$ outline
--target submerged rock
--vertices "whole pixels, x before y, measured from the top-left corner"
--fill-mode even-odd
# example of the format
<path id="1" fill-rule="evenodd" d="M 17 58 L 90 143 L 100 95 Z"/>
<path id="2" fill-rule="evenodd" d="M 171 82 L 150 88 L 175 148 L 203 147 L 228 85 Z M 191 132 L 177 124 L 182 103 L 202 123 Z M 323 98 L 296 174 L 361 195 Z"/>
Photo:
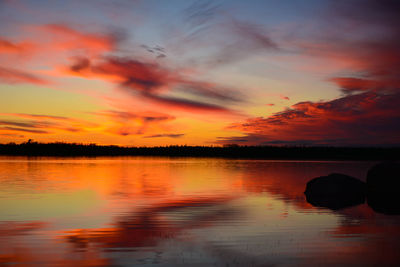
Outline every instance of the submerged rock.
<path id="1" fill-rule="evenodd" d="M 307 201 L 314 206 L 329 208 L 335 210 L 360 204 L 365 203 L 365 183 L 353 177 L 344 174 L 332 173 L 331 175 L 314 178 L 308 182 L 306 188 L 305 193 Z"/>

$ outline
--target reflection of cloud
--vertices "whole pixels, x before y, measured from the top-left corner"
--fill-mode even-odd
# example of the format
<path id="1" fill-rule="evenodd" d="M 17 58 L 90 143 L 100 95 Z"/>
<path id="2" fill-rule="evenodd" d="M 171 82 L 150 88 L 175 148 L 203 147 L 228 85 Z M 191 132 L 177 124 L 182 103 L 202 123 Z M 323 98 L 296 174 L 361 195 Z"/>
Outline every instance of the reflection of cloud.
<path id="1" fill-rule="evenodd" d="M 43 228 L 46 224 L 46 223 L 38 221 L 33 221 L 31 222 L 0 222 L 0 235 L 1 237 L 8 236 L 19 235 L 24 234 L 28 232 L 37 230 Z"/>
<path id="2" fill-rule="evenodd" d="M 331 249 L 325 251 L 321 256 L 324 260 L 324 264 L 335 265 L 343 265 L 343 263 L 354 265 L 396 265 L 400 260 L 397 249 L 400 245 L 399 239 L 400 235 L 400 231 L 397 218 L 393 217 L 381 216 L 375 213 L 365 204 L 363 205 L 341 211 L 341 219 L 336 227 L 326 233 L 335 241 L 336 245 Z M 310 258 L 306 260 L 305 265 L 315 265 L 315 259 Z M 353 243 L 348 241 L 354 240 Z"/>
<path id="3" fill-rule="evenodd" d="M 115 227 L 95 230 L 77 230 L 66 236 L 67 240 L 79 248 L 91 243 L 95 243 L 110 248 L 128 248 L 154 246 L 161 240 L 172 238 L 186 229 L 202 227 L 208 227 L 218 222 L 237 216 L 239 211 L 227 205 L 231 198 L 219 197 L 207 198 L 185 199 L 163 203 L 136 211 L 130 215 L 121 217 L 115 225 Z"/>

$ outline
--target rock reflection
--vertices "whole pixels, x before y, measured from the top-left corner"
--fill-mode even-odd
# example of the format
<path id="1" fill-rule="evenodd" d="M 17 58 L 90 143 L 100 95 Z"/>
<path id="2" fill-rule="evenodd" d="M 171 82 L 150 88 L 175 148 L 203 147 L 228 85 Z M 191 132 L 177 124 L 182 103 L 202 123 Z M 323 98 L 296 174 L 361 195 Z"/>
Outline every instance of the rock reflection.
<path id="1" fill-rule="evenodd" d="M 376 212 L 382 213 L 388 215 L 400 215 L 400 200 L 399 193 L 395 193 L 385 192 L 387 193 L 379 192 L 369 192 L 367 196 L 367 202 L 370 207 Z"/>
<path id="2" fill-rule="evenodd" d="M 333 210 L 338 210 L 355 206 L 362 204 L 365 202 L 365 196 L 363 195 L 347 195 L 339 197 L 334 197 L 314 195 L 306 195 L 306 198 L 307 202 L 316 207 L 324 207 Z"/>

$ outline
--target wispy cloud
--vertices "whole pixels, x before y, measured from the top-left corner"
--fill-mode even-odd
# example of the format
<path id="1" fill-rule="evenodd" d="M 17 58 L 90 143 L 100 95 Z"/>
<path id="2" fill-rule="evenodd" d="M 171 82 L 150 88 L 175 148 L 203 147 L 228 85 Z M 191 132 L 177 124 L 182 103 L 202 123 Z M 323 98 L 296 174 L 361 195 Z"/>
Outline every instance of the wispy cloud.
<path id="1" fill-rule="evenodd" d="M 5 130 L 19 132 L 26 132 L 36 134 L 46 134 L 51 133 L 45 130 L 30 129 L 14 127 L 10 126 L 0 126 L 0 130 Z"/>
<path id="2" fill-rule="evenodd" d="M 153 112 L 144 112 L 138 113 L 123 111 L 111 110 L 103 111 L 94 113 L 92 114 L 105 117 L 112 123 L 107 127 L 106 131 L 110 133 L 123 136 L 138 135 L 148 134 L 148 133 L 164 131 L 168 130 L 166 123 L 175 120 L 175 117 L 166 114 Z"/>
<path id="3" fill-rule="evenodd" d="M 275 52 L 280 50 L 279 45 L 274 41 L 265 25 L 260 25 L 239 19 L 234 15 L 221 3 L 214 1 L 196 1 L 181 12 L 183 20 L 175 26 L 181 34 L 174 40 L 172 40 L 175 49 L 181 52 L 190 54 L 194 47 L 201 52 L 201 57 L 189 56 L 189 60 L 190 64 L 195 64 L 201 67 L 211 68 L 222 66 L 240 61 L 264 52 Z"/>
<path id="4" fill-rule="evenodd" d="M 144 136 L 144 138 L 166 138 L 164 137 L 171 138 L 179 138 L 184 136 L 184 134 L 156 134 L 154 135 Z"/>
<path id="5" fill-rule="evenodd" d="M 24 83 L 30 83 L 40 85 L 46 85 L 50 84 L 50 82 L 35 75 L 27 72 L 9 68 L 0 67 L 0 82 L 11 84 Z"/>
<path id="6" fill-rule="evenodd" d="M 105 52 L 114 51 L 124 37 L 123 33 L 120 31 L 115 31 L 104 33 L 92 33 L 81 30 L 77 30 L 70 26 L 65 24 L 45 24 L 47 25 L 35 26 L 30 27 L 34 33 L 43 35 L 49 37 L 51 37 L 45 47 L 48 47 L 52 50 L 69 52 L 73 52 L 86 55 L 87 56 L 96 56 Z"/>
<path id="7" fill-rule="evenodd" d="M 55 116 L 49 115 L 35 114 L 17 113 L 0 113 L 0 115 L 10 116 L 14 116 L 23 118 L 34 119 L 43 119 L 60 120 L 70 120 L 72 119 L 67 117 L 61 116 Z"/>
<path id="8" fill-rule="evenodd" d="M 93 62 L 87 58 L 76 58 L 74 63 L 65 71 L 70 74 L 86 77 L 94 77 L 115 83 L 121 88 L 131 95 L 166 106 L 195 111 L 202 110 L 207 110 L 217 112 L 233 112 L 227 107 L 225 107 L 226 104 L 245 101 L 243 96 L 234 90 L 216 85 L 212 83 L 192 80 L 179 74 L 179 70 L 170 70 L 156 63 L 150 63 L 127 58 L 115 57 L 103 57 Z M 189 94 L 189 97 L 172 96 L 170 92 Z M 205 101 L 197 100 L 199 96 L 205 99 Z"/>
<path id="9" fill-rule="evenodd" d="M 9 119 L 4 119 L 0 120 L 0 125 L 2 130 L 20 132 L 28 132 L 38 134 L 46 134 L 53 133 L 60 130 L 66 132 L 75 133 L 84 132 L 88 129 L 97 127 L 98 125 L 94 123 L 78 119 L 59 116 L 36 114 L 14 113 L 1 113 L 0 116 L 23 118 L 23 120 Z"/>
<path id="10" fill-rule="evenodd" d="M 30 53 L 34 47 L 34 45 L 30 42 L 14 42 L 7 40 L 3 38 L 0 38 L 0 54 L 10 54 L 8 53 L 15 54 L 13 53 L 19 54 Z"/>

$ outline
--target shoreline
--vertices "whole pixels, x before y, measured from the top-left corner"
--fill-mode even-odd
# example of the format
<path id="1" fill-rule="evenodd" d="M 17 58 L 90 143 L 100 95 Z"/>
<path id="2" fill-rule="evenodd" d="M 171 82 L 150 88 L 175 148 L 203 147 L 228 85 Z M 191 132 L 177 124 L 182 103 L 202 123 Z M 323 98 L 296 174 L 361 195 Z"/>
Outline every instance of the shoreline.
<path id="1" fill-rule="evenodd" d="M 33 143 L 11 144 L 0 144 L 0 156 L 48 157 L 59 157 L 63 158 L 78 157 L 115 157 L 132 156 L 155 157 L 184 158 L 215 158 L 238 159 L 250 160 L 254 159 L 271 160 L 288 160 L 292 161 L 296 160 L 315 161 L 321 160 L 344 161 L 349 161 L 353 160 L 362 161 L 375 161 L 400 160 L 400 147 L 330 147 L 316 146 L 312 147 L 290 146 L 240 146 L 234 145 L 217 147 L 209 146 L 174 146 L 152 147 L 137 147 L 105 146 L 92 144 L 56 143 Z"/>

